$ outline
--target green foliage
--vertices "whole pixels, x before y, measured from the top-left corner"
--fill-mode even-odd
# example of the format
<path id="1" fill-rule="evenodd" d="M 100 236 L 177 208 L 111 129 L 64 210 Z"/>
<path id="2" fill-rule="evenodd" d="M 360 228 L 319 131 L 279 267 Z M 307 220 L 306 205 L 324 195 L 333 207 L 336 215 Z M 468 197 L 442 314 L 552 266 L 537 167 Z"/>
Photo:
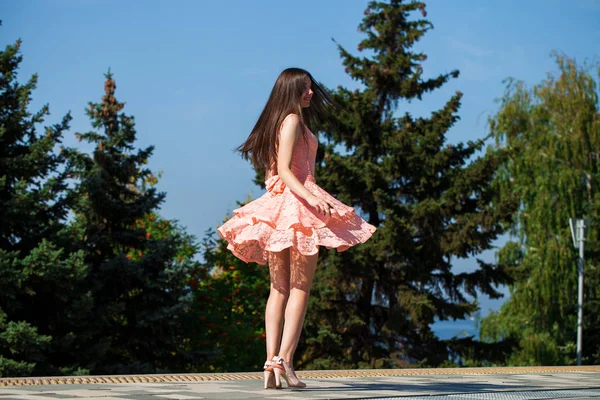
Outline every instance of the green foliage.
<path id="1" fill-rule="evenodd" d="M 512 230 L 513 238 L 498 254 L 500 262 L 512 266 L 511 273 L 516 282 L 511 287 L 511 298 L 501 309 L 484 320 L 481 326 L 481 337 L 489 341 L 511 338 L 519 342 L 519 348 L 506 362 L 516 365 L 542 365 L 571 364 L 575 362 L 577 303 L 577 252 L 573 248 L 568 222 L 568 218 L 591 218 L 592 226 L 586 244 L 584 330 L 583 358 L 586 363 L 598 363 L 600 350 L 599 291 L 600 278 L 598 272 L 599 249 L 598 235 L 600 198 L 598 166 L 598 149 L 600 145 L 600 119 L 597 86 L 589 66 L 584 69 L 573 60 L 555 53 L 559 73 L 550 75 L 541 83 L 529 88 L 521 81 L 509 80 L 498 111 L 490 121 L 490 128 L 498 147 L 510 152 L 510 158 L 504 162 L 494 183 L 501 197 L 518 197 L 521 201 Z"/>
<path id="2" fill-rule="evenodd" d="M 73 366 L 64 360 L 63 353 L 73 351 L 73 340 L 80 325 L 80 320 L 90 309 L 89 294 L 80 285 L 88 271 L 81 252 L 64 250 L 65 221 L 72 199 L 67 189 L 67 178 L 72 170 L 63 153 L 55 151 L 69 125 L 70 115 L 65 116 L 60 123 L 38 130 L 49 110 L 48 105 L 32 114 L 29 107 L 37 81 L 35 74 L 25 85 L 17 82 L 17 72 L 22 59 L 19 51 L 20 41 L 0 52 L 0 290 L 0 376 L 16 376 L 60 373 L 60 368 L 70 372 Z"/>
<path id="3" fill-rule="evenodd" d="M 192 294 L 188 285 L 189 273 L 198 265 L 193 259 L 198 250 L 195 239 L 175 222 L 161 219 L 156 210 L 165 197 L 154 188 L 158 178 L 145 167 L 153 147 L 135 152 L 133 144 L 136 134 L 133 118 L 122 113 L 123 105 L 114 98 L 115 83 L 108 73 L 103 100 L 97 104 L 90 103 L 88 113 L 97 132 L 77 134 L 78 138 L 97 145 L 92 156 L 67 148 L 58 149 L 64 133 L 69 127 L 70 115 L 65 116 L 62 122 L 37 133 L 49 110 L 47 106 L 33 115 L 27 110 L 38 77 L 33 77 L 24 85 L 17 83 L 17 71 L 21 58 L 18 42 L 0 53 L 0 213 L 0 376 L 45 375 L 77 375 L 97 373 L 182 371 L 193 369 L 199 360 L 190 349 L 186 329 L 191 317 Z M 74 216 L 67 224 L 69 212 Z"/>
<path id="4" fill-rule="evenodd" d="M 391 0 L 387 2 L 371 1 L 359 29 L 365 36 L 358 46 L 358 52 L 366 51 L 367 57 L 355 56 L 339 45 L 340 54 L 347 73 L 363 87 L 353 91 L 340 87 L 332 93 L 341 110 L 336 122 L 319 130 L 326 141 L 319 150 L 318 183 L 342 201 L 353 206 L 378 230 L 371 240 L 346 252 L 325 251 L 318 270 L 307 320 L 307 330 L 299 349 L 299 365 L 310 368 L 347 368 L 445 365 L 451 354 L 451 344 L 438 339 L 430 328 L 435 320 L 462 319 L 477 310 L 477 304 L 466 297 L 484 293 L 493 298 L 499 297 L 496 286 L 508 281 L 504 267 L 481 262 L 473 272 L 455 273 L 452 266 L 454 259 L 471 257 L 491 248 L 491 244 L 503 231 L 516 203 L 511 197 L 492 204 L 496 198 L 490 184 L 504 156 L 503 152 L 489 152 L 479 156 L 484 140 L 453 145 L 446 143 L 446 132 L 459 118 L 457 114 L 462 94 L 458 92 L 428 118 L 416 118 L 407 113 L 395 115 L 402 101 L 418 100 L 458 75 L 458 70 L 431 78 L 424 78 L 422 64 L 427 55 L 411 51 L 414 44 L 432 27 L 428 20 L 411 17 L 418 11 L 425 17 L 425 3 Z"/>
<path id="5" fill-rule="evenodd" d="M 25 376 L 29 375 L 35 370 L 37 362 L 43 362 L 45 358 L 44 354 L 52 337 L 38 334 L 37 328 L 24 321 L 17 322 L 11 321 L 7 323 L 6 318 L 6 314 L 0 310 L 0 345 L 2 349 L 8 349 L 11 358 L 6 358 L 0 355 L 0 376 Z"/>
<path id="6" fill-rule="evenodd" d="M 246 263 L 236 258 L 227 248 L 227 242 L 220 238 L 215 241 L 215 231 L 209 230 L 203 242 L 203 251 L 204 261 L 192 273 L 190 285 L 194 291 L 195 299 L 192 314 L 194 318 L 191 327 L 191 348 L 200 353 L 204 358 L 204 363 L 194 370 L 203 372 L 223 372 L 260 370 L 264 362 L 265 351 L 264 311 L 269 289 L 269 281 L 268 268 L 254 263 Z"/>

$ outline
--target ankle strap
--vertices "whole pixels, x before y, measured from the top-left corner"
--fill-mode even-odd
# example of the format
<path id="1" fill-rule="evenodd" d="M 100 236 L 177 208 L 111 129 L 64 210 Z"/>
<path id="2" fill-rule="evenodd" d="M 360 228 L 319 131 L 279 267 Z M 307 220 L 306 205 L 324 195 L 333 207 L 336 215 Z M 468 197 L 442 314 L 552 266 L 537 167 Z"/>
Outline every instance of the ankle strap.
<path id="1" fill-rule="evenodd" d="M 271 365 L 272 367 L 280 369 L 285 370 L 284 366 L 285 360 L 282 358 L 278 356 L 274 356 L 272 360 Z"/>
<path id="2" fill-rule="evenodd" d="M 285 360 L 282 357 L 276 356 L 273 357 L 273 362 L 274 362 L 280 365 L 284 363 Z"/>

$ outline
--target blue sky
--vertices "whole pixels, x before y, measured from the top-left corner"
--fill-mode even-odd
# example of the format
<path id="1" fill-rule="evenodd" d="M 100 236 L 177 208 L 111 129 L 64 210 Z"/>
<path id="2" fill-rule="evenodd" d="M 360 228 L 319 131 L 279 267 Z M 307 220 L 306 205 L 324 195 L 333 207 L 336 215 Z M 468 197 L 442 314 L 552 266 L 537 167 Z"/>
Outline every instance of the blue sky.
<path id="1" fill-rule="evenodd" d="M 40 74 L 38 88 L 34 93 L 33 110 L 48 102 L 51 113 L 46 123 L 55 123 L 70 110 L 74 119 L 64 144 L 86 149 L 72 134 L 92 129 L 84 111 L 88 101 L 99 101 L 103 93 L 104 74 L 110 66 L 117 84 L 117 98 L 126 102 L 125 112 L 136 117 L 139 148 L 151 144 L 157 146 L 149 166 L 156 172 L 164 172 L 158 188 L 168 194 L 161 212 L 164 217 L 178 220 L 200 239 L 208 228 L 218 226 L 239 200 L 261 196 L 261 189 L 252 184 L 253 169 L 232 150 L 245 139 L 256 120 L 280 71 L 292 65 L 307 69 L 326 86 L 358 86 L 345 74 L 333 39 L 353 53 L 362 37 L 357 29 L 368 1 L 360 0 L 296 1 L 270 0 L 246 1 L 168 0 L 4 0 L 0 3 L 2 47 L 21 37 L 23 57 L 19 78 L 23 82 L 34 73 Z M 457 89 L 464 93 L 459 122 L 448 133 L 449 143 L 478 139 L 487 134 L 486 118 L 498 108 L 494 100 L 503 94 L 502 80 L 511 76 L 533 85 L 556 69 L 549 53 L 554 49 L 578 60 L 597 59 L 600 36 L 600 0 L 437 0 L 427 2 L 428 18 L 435 27 L 415 47 L 429 55 L 423 69 L 426 77 L 459 69 L 461 76 L 419 102 L 399 103 L 399 111 L 425 116 L 441 107 Z M 460 261 L 458 269 L 473 268 L 474 260 Z M 482 300 L 483 311 L 501 304 Z M 493 260 L 493 251 L 483 256 Z"/>

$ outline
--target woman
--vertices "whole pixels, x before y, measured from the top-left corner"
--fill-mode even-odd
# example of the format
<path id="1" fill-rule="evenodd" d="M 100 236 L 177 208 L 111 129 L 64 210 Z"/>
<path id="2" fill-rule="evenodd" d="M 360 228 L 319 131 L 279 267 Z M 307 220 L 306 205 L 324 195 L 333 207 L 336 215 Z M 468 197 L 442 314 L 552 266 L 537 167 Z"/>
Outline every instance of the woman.
<path id="1" fill-rule="evenodd" d="M 219 234 L 229 242 L 228 249 L 242 261 L 269 265 L 271 286 L 265 314 L 267 360 L 264 367 L 265 387 L 281 387 L 280 376 L 284 377 L 290 387 L 306 387 L 297 377 L 293 368 L 293 358 L 301 332 L 317 262 L 319 245 L 343 251 L 354 245 L 365 242 L 376 229 L 356 215 L 353 208 L 345 205 L 315 184 L 314 172 L 318 140 L 309 128 L 328 116 L 333 109 L 331 99 L 306 70 L 290 68 L 283 71 L 276 81 L 266 105 L 249 137 L 238 149 L 245 159 L 251 159 L 254 167 L 265 171 L 267 194 L 233 211 L 234 216 L 217 229 Z"/>

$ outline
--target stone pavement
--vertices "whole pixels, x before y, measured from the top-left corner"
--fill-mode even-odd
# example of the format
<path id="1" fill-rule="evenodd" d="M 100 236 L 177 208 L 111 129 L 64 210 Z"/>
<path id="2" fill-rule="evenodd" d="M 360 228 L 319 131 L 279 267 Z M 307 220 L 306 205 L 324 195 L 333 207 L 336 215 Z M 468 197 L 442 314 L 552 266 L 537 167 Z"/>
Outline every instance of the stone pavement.
<path id="1" fill-rule="evenodd" d="M 0 400 L 17 400 L 87 399 L 102 400 L 227 399 L 381 399 L 431 400 L 494 399 L 552 399 L 559 398 L 600 400 L 600 367 L 472 368 L 462 369 L 376 370 L 330 371 L 306 371 L 298 374 L 306 381 L 308 387 L 304 389 L 288 389 L 284 381 L 284 390 L 263 390 L 260 373 L 161 375 L 60 378 L 32 378 L 20 379 L 0 378 Z"/>

